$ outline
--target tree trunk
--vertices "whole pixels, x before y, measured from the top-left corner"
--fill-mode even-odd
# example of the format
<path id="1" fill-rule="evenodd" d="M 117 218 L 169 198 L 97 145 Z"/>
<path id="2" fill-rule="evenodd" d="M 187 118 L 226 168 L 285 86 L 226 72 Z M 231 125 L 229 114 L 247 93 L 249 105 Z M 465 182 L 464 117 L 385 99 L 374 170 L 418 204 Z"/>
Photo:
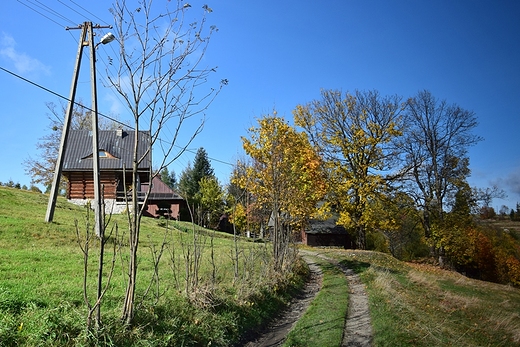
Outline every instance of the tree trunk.
<path id="1" fill-rule="evenodd" d="M 366 232 L 364 227 L 363 226 L 359 226 L 358 229 L 357 241 L 357 245 L 359 249 L 364 250 L 366 249 Z"/>
<path id="2" fill-rule="evenodd" d="M 139 239 L 140 223 L 140 218 L 141 212 L 139 208 L 139 200 L 140 183 L 138 173 L 138 162 L 137 151 L 139 144 L 138 123 L 136 120 L 136 129 L 135 133 L 132 175 L 132 211 L 128 212 L 131 214 L 130 221 L 130 231 L 129 239 L 130 255 L 127 287 L 123 309 L 122 320 L 125 324 L 130 325 L 134 317 L 136 280 L 137 276 L 137 255 Z"/>

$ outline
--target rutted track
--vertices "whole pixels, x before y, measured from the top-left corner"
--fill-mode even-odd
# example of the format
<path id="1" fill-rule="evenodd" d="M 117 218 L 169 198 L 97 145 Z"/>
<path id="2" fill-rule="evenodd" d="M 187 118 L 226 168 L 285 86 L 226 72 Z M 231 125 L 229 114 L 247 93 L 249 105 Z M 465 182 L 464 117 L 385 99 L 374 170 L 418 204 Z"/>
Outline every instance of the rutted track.
<path id="1" fill-rule="evenodd" d="M 299 319 L 305 312 L 310 303 L 321 288 L 322 276 L 321 270 L 317 264 L 313 262 L 310 256 L 321 258 L 337 266 L 344 272 L 348 282 L 349 298 L 349 305 L 348 314 L 343 334 L 342 347 L 362 347 L 371 346 L 372 340 L 372 330 L 368 304 L 368 298 L 364 286 L 359 277 L 353 270 L 343 267 L 335 260 L 324 256 L 314 251 L 300 250 L 302 256 L 309 265 L 311 272 L 311 277 L 304 290 L 299 296 L 295 298 L 288 308 L 265 329 L 265 331 L 259 333 L 243 346 L 248 347 L 273 347 L 282 345 L 288 333 Z"/>
<path id="2" fill-rule="evenodd" d="M 287 309 L 278 317 L 262 332 L 255 336 L 243 346 L 248 347 L 269 347 L 280 346 L 284 341 L 288 333 L 294 325 L 301 317 L 309 305 L 321 288 L 322 280 L 322 272 L 318 265 L 308 258 L 304 258 L 308 264 L 310 269 L 310 278 L 301 294 L 295 297 Z"/>

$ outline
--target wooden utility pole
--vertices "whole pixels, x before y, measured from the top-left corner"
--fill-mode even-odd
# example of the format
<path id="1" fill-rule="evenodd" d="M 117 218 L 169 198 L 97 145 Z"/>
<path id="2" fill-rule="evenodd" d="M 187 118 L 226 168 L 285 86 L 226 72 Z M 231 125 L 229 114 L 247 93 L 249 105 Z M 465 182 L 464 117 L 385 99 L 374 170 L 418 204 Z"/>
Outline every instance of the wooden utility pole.
<path id="1" fill-rule="evenodd" d="M 100 179 L 99 158 L 98 120 L 97 101 L 96 71 L 95 68 L 95 52 L 94 37 L 92 23 L 85 22 L 87 28 L 90 46 L 91 85 L 92 105 L 92 134 L 93 166 L 94 188 L 94 199 L 95 207 L 94 205 L 95 217 L 95 231 L 97 236 L 104 242 L 104 199 L 101 193 Z"/>
<path id="2" fill-rule="evenodd" d="M 66 29 L 82 29 L 81 33 L 75 67 L 73 75 L 72 82 L 67 111 L 63 127 L 62 134 L 58 156 L 45 219 L 48 222 L 52 222 L 59 188 L 59 184 L 62 172 L 64 155 L 68 141 L 68 137 L 74 106 L 75 97 L 81 61 L 81 57 L 84 46 L 90 46 L 91 89 L 92 97 L 92 158 L 93 162 L 94 194 L 95 228 L 96 235 L 103 240 L 104 235 L 103 204 L 103 198 L 101 194 L 99 162 L 97 94 L 96 84 L 95 55 L 94 34 L 92 29 L 111 28 L 111 26 L 93 26 L 92 22 L 85 22 L 84 24 L 74 28 L 67 27 Z"/>
<path id="3" fill-rule="evenodd" d="M 62 171 L 64 154 L 68 141 L 68 137 L 72 115 L 79 73 L 81 62 L 81 58 L 86 32 L 86 26 L 83 26 L 76 59 L 76 62 L 73 75 L 71 88 L 69 96 L 69 101 L 64 121 L 58 156 L 55 167 L 55 171 L 51 188 L 48 204 L 45 220 L 47 222 L 52 222 L 59 188 L 59 184 Z"/>

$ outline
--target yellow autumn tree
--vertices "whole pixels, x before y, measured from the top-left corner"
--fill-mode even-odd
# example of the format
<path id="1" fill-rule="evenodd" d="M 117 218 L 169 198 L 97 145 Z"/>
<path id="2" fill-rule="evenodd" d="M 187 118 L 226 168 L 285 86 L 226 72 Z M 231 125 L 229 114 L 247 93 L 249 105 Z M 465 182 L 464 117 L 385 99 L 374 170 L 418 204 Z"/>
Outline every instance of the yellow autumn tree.
<path id="1" fill-rule="evenodd" d="M 246 167 L 245 174 L 238 178 L 238 184 L 248 189 L 257 204 L 271 211 L 270 222 L 275 270 L 283 270 L 288 253 L 291 233 L 294 228 L 300 228 L 315 210 L 318 201 L 322 198 L 325 191 L 325 183 L 322 172 L 322 160 L 309 142 L 305 133 L 298 132 L 282 118 L 275 115 L 267 115 L 258 120 L 258 127 L 253 127 L 248 130 L 249 138 L 242 137 L 243 147 L 247 155 L 251 157 L 251 164 Z"/>
<path id="2" fill-rule="evenodd" d="M 401 133 L 400 98 L 396 96 L 382 97 L 376 91 L 348 93 L 344 95 L 338 91 L 323 91 L 321 100 L 317 100 L 305 105 L 300 105 L 293 111 L 295 124 L 303 128 L 326 162 L 330 190 L 327 196 L 330 206 L 334 206 L 340 216 L 338 223 L 353 231 L 359 248 L 366 249 L 366 233 L 377 228 L 382 219 L 373 217 L 385 207 L 380 203 L 386 196 L 393 176 L 397 172 L 396 165 L 399 154 L 397 148 L 393 146 L 394 141 Z"/>

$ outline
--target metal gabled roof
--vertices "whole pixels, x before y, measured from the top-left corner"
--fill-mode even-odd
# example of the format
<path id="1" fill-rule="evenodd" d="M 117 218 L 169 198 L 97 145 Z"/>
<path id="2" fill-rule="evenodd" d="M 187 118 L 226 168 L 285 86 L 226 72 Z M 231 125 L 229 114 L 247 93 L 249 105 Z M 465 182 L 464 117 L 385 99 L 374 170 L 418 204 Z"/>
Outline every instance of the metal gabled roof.
<path id="1" fill-rule="evenodd" d="M 149 201 L 154 200 L 184 200 L 184 198 L 182 197 L 165 183 L 156 175 L 152 180 L 152 184 L 149 196 Z M 148 182 L 141 184 L 141 191 L 144 192 L 148 191 L 149 183 Z"/>
<path id="2" fill-rule="evenodd" d="M 131 171 L 133 158 L 135 131 L 107 130 L 100 130 L 98 133 L 99 150 L 107 152 L 108 157 L 99 157 L 99 166 L 100 170 L 122 170 L 123 166 Z M 88 171 L 93 169 L 92 150 L 92 132 L 88 130 L 70 130 L 64 156 L 63 171 Z M 139 143 L 138 154 L 139 158 L 143 156 L 146 150 L 150 148 L 150 132 L 146 131 L 139 131 L 138 145 Z M 151 167 L 151 150 L 139 165 L 139 170 L 149 170 Z"/>

